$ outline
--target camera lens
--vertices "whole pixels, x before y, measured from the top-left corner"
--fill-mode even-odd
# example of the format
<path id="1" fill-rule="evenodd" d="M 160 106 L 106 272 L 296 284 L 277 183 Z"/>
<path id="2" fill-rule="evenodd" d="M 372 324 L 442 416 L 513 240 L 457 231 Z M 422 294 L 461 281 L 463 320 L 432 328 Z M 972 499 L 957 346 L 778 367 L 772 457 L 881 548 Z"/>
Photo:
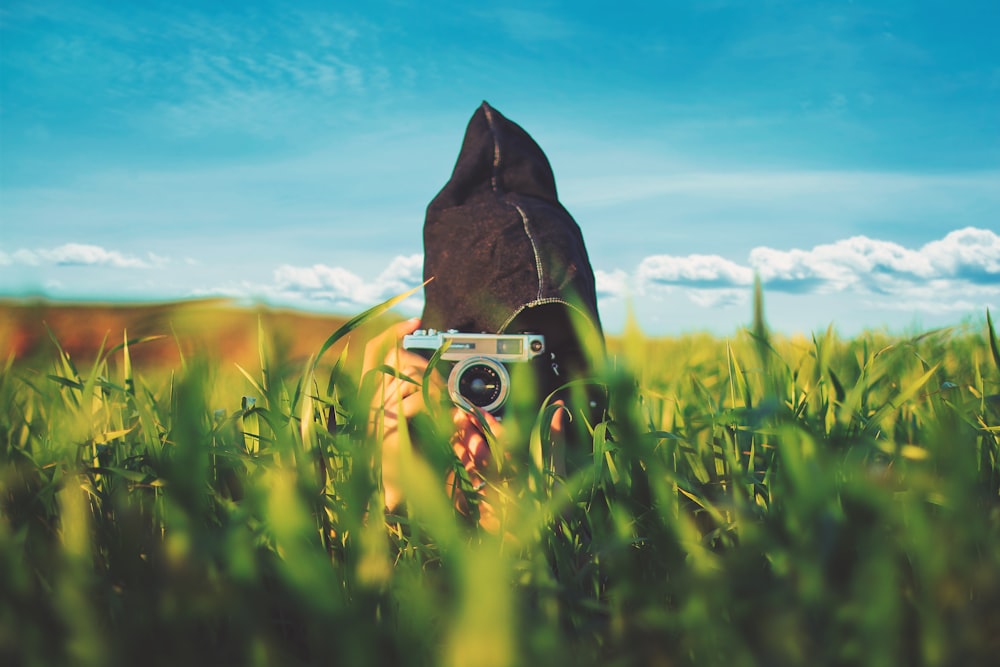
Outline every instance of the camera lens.
<path id="1" fill-rule="evenodd" d="M 463 399 L 468 403 L 488 412 L 493 412 L 505 403 L 508 392 L 509 375 L 503 365 L 493 359 L 486 357 L 473 357 L 464 360 L 455 366 L 449 378 L 449 390 L 455 400 Z"/>
<path id="2" fill-rule="evenodd" d="M 482 407 L 493 403 L 500 394 L 501 384 L 500 378 L 494 369 L 484 365 L 476 365 L 465 370 L 458 382 L 459 393 L 475 405 Z"/>

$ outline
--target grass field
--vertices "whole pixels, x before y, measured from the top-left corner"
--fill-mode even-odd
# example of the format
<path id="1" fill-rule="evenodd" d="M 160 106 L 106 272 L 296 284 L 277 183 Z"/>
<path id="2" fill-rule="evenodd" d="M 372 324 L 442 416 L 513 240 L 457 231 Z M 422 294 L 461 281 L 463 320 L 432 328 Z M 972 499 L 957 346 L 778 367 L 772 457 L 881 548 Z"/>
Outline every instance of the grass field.
<path id="1" fill-rule="evenodd" d="M 592 426 L 593 454 L 586 465 L 555 485 L 544 461 L 546 413 L 516 410 L 504 420 L 510 470 L 500 493 L 503 530 L 488 534 L 456 511 L 441 482 L 450 466 L 448 436 L 432 419 L 414 425 L 425 455 L 413 458 L 403 479 L 409 501 L 406 516 L 386 516 L 379 491 L 379 444 L 367 434 L 372 381 L 358 376 L 357 352 L 386 316 L 360 323 L 269 312 L 241 312 L 213 302 L 125 311 L 6 303 L 0 311 L 0 648 L 2 665 L 561 665 L 995 665 L 1000 647 L 1000 359 L 992 323 L 904 337 L 875 333 L 844 340 L 831 331 L 793 340 L 769 335 L 761 319 L 729 339 L 698 335 L 653 340 L 633 331 L 609 341 L 609 363 L 596 380 L 609 392 L 609 418 Z"/>

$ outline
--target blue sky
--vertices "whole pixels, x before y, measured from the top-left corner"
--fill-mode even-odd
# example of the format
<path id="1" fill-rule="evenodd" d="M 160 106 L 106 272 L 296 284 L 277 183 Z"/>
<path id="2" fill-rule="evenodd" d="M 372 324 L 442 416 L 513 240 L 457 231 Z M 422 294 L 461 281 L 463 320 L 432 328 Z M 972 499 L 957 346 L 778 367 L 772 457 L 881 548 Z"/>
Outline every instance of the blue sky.
<path id="1" fill-rule="evenodd" d="M 503 2 L 227 3 L 16 2 L 0 8 L 0 295 L 138 301 L 219 295 L 350 315 L 420 282 L 423 210 L 450 175 L 467 121 L 483 99 L 533 134 L 552 162 L 561 199 L 582 228 L 598 279 L 602 317 L 609 332 L 621 331 L 629 307 L 649 335 L 704 330 L 727 335 L 750 322 L 754 274 L 763 280 L 768 323 L 785 333 L 821 331 L 831 324 L 846 336 L 868 327 L 904 331 L 961 323 L 1000 309 L 1000 6 L 996 1 L 910 2 Z M 419 313 L 419 298 L 403 309 Z"/>

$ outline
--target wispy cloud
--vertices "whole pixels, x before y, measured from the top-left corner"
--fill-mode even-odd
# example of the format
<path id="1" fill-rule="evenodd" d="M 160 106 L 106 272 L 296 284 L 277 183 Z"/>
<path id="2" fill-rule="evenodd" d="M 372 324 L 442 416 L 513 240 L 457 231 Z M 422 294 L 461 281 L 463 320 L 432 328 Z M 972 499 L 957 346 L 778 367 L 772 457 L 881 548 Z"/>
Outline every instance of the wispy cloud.
<path id="1" fill-rule="evenodd" d="M 110 250 L 96 245 L 76 243 L 67 243 L 53 248 L 19 249 L 9 254 L 0 249 L 0 266 L 20 265 L 25 266 L 42 266 L 46 265 L 65 266 L 90 266 L 120 269 L 145 269 L 162 266 L 171 261 L 167 258 L 149 252 L 144 259 L 115 250 Z"/>
<path id="2" fill-rule="evenodd" d="M 98 91 L 110 102 L 101 108 L 101 114 L 118 113 L 125 124 L 162 135 L 182 137 L 241 134 L 266 139 L 285 137 L 343 116 L 358 105 L 333 106 L 329 102 L 362 99 L 389 86 L 400 87 L 406 77 L 392 80 L 394 60 L 386 60 L 378 48 L 379 24 L 358 16 L 346 19 L 327 11 L 193 10 L 147 7 L 121 12 L 112 7 L 66 7 L 55 5 L 35 10 L 26 7 L 13 10 L 4 18 L 20 41 L 11 51 L 10 70 L 50 83 L 41 93 L 57 101 L 61 91 L 76 91 L 84 86 Z"/>
<path id="3" fill-rule="evenodd" d="M 535 9 L 524 9 L 509 7 L 502 4 L 493 9 L 474 13 L 497 25 L 514 40 L 520 42 L 543 42 L 568 40 L 578 36 L 581 28 L 572 24 L 565 19 L 565 14 L 558 15 Z"/>
<path id="4" fill-rule="evenodd" d="M 996 186 L 1000 173 L 992 171 L 926 174 L 884 171 L 845 171 L 823 170 L 773 171 L 763 170 L 741 171 L 699 171 L 678 157 L 676 165 L 655 160 L 643 165 L 643 172 L 635 173 L 618 169 L 612 174 L 576 175 L 569 169 L 571 176 L 560 182 L 562 197 L 579 206 L 605 207 L 666 196 L 691 195 L 712 201 L 733 200 L 743 204 L 772 205 L 776 202 L 805 211 L 835 203 L 840 211 L 867 211 L 880 208 L 890 201 L 898 207 L 900 201 L 913 200 L 919 202 L 933 201 L 933 196 L 942 193 L 952 196 L 970 196 L 994 202 L 1000 197 Z M 612 152 L 607 156 L 575 156 L 576 164 L 601 164 L 621 157 Z M 636 156 L 628 156 L 629 161 L 634 162 Z"/>
<path id="5" fill-rule="evenodd" d="M 390 69 L 371 52 L 358 56 L 348 51 L 336 38 L 324 49 L 318 49 L 317 42 L 301 43 L 296 38 L 303 30 L 300 26 L 289 27 L 277 22 L 263 34 L 221 42 L 187 43 L 185 51 L 153 65 L 160 70 L 159 78 L 169 80 L 169 71 L 178 70 L 174 93 L 154 106 L 150 119 L 183 136 L 192 136 L 210 132 L 243 133 L 270 139 L 299 131 L 305 126 L 315 129 L 335 118 L 342 118 L 344 109 L 356 108 L 359 101 L 374 90 L 384 89 L 391 80 Z M 314 31 L 328 24 L 335 37 L 338 32 L 332 17 L 315 17 Z M 330 102 L 353 99 L 351 106 L 339 108 L 325 118 L 317 110 L 331 111 Z M 259 48 L 266 42 L 268 49 Z"/>

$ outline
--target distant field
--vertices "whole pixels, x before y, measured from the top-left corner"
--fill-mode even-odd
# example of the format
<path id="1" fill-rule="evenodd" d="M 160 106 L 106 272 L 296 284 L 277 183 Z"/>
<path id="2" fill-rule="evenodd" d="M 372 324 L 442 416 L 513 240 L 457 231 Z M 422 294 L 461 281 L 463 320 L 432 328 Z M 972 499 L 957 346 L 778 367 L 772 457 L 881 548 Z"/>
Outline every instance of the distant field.
<path id="1" fill-rule="evenodd" d="M 132 307 L 0 303 L 0 665 L 473 665 L 477 667 L 703 665 L 994 665 L 1000 652 L 1000 352 L 992 323 L 897 337 L 874 333 L 843 340 L 831 331 L 788 340 L 768 334 L 758 309 L 756 325 L 725 339 L 705 335 L 651 339 L 633 331 L 610 341 L 610 362 L 593 379 L 608 394 L 608 416 L 588 428 L 592 437 L 579 468 L 558 480 L 546 457 L 551 409 L 512 406 L 495 450 L 506 453 L 502 480 L 491 485 L 502 530 L 487 533 L 459 512 L 441 482 L 450 470 L 462 475 L 450 443 L 452 422 L 447 410 L 414 418 L 401 476 L 408 509 L 396 517 L 383 511 L 374 375 L 362 378 L 339 350 L 359 350 L 368 332 L 384 324 L 201 303 Z M 458 490 L 474 515 L 478 496 L 465 479 Z"/>
<path id="2" fill-rule="evenodd" d="M 326 338 L 345 322 L 346 318 L 272 309 L 239 307 L 222 300 L 207 300 L 176 303 L 120 305 L 106 304 L 68 304 L 39 301 L 0 300 L 0 350 L 5 358 L 10 352 L 22 361 L 52 352 L 53 343 L 46 327 L 73 358 L 82 361 L 92 359 L 102 344 L 107 348 L 120 344 L 126 331 L 129 338 L 164 337 L 135 347 L 132 354 L 136 362 L 175 367 L 182 354 L 191 355 L 198 351 L 209 352 L 217 361 L 239 363 L 244 366 L 258 363 L 258 323 L 262 325 L 276 343 L 284 346 L 288 357 L 304 359 L 315 352 Z"/>

